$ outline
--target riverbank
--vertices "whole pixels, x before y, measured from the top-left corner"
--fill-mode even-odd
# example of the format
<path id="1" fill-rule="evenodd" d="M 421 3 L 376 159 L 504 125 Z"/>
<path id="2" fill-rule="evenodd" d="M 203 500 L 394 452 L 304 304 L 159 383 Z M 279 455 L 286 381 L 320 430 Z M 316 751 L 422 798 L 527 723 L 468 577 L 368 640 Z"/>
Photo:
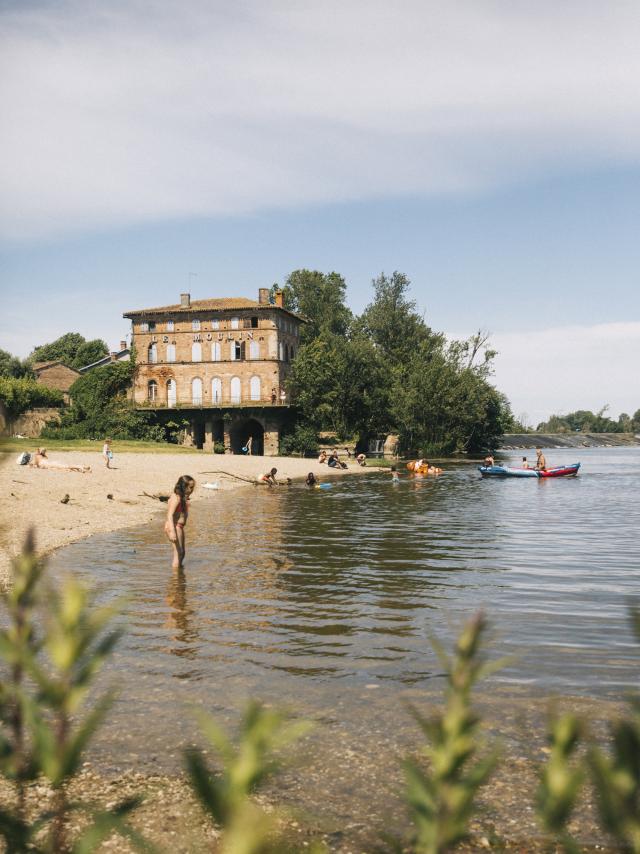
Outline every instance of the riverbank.
<path id="1" fill-rule="evenodd" d="M 278 480 L 302 480 L 310 470 L 321 479 L 342 477 L 370 471 L 353 463 L 345 470 L 330 469 L 314 460 L 285 457 L 248 457 L 215 455 L 200 453 L 119 453 L 116 443 L 114 469 L 106 469 L 100 453 L 50 451 L 51 459 L 65 464 L 90 465 L 93 471 L 85 473 L 36 469 L 28 466 L 17 466 L 14 453 L 0 453 L 0 583 L 6 582 L 11 559 L 19 552 L 27 530 L 32 526 L 36 527 L 37 549 L 43 554 L 96 533 L 107 532 L 151 521 L 166 506 L 149 496 L 170 493 L 179 476 L 190 473 L 198 483 L 193 502 L 211 501 L 222 492 L 249 486 L 258 476 L 274 467 L 278 469 Z M 211 490 L 202 487 L 207 482 L 217 484 L 217 489 Z"/>
<path id="2" fill-rule="evenodd" d="M 640 436 L 630 433 L 587 433 L 578 432 L 553 434 L 545 433 L 530 433 L 504 434 L 500 440 L 500 446 L 497 450 L 507 450 L 530 449 L 541 447 L 547 449 L 575 449 L 595 447 L 607 448 L 640 446 Z"/>

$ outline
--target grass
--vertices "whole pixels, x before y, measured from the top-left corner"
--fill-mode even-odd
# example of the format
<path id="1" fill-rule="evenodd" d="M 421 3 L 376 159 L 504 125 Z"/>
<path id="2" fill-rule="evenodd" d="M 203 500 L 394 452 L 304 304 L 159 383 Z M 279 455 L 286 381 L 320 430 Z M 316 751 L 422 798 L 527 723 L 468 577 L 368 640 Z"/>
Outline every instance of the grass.
<path id="1" fill-rule="evenodd" d="M 101 453 L 104 439 L 88 440 L 84 439 L 72 440 L 33 438 L 22 439 L 14 438 L 0 438 L 0 453 L 19 453 L 23 451 L 33 451 L 37 446 L 45 447 L 52 451 L 84 451 Z M 115 454 L 122 453 L 135 453 L 184 454 L 203 453 L 196 448 L 191 448 L 169 443 L 161 443 L 139 440 L 115 440 L 112 444 L 112 448 Z"/>

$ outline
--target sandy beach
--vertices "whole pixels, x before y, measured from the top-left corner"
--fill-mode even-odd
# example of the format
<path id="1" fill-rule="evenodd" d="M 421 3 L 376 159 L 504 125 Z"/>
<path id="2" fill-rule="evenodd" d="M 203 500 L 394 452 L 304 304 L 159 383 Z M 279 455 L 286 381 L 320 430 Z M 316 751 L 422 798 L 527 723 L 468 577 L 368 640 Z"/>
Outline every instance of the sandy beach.
<path id="1" fill-rule="evenodd" d="M 66 464 L 91 465 L 91 473 L 44 470 L 16 464 L 17 453 L 0 454 L 0 583 L 6 581 L 12 557 L 18 553 L 27 530 L 35 525 L 38 551 L 45 554 L 57 548 L 99 532 L 106 532 L 149 521 L 162 512 L 165 505 L 143 494 L 170 494 L 179 475 L 190 474 L 198 483 L 193 502 L 211 500 L 218 492 L 242 488 L 269 488 L 250 485 L 259 475 L 276 466 L 278 480 L 302 480 L 310 470 L 321 479 L 361 474 L 372 470 L 351 462 L 346 470 L 329 469 L 315 460 L 285 457 L 245 457 L 199 453 L 187 454 L 119 453 L 115 444 L 114 469 L 107 469 L 100 454 L 88 452 L 50 452 L 50 459 Z M 204 488 L 203 483 L 216 483 L 218 491 Z M 68 502 L 61 503 L 68 494 Z"/>

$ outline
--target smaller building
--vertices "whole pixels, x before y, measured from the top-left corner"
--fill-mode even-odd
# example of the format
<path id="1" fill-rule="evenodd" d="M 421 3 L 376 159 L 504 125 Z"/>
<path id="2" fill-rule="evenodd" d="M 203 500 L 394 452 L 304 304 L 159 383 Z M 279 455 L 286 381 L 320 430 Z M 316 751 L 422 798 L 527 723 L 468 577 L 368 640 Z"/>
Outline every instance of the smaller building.
<path id="1" fill-rule="evenodd" d="M 131 354 L 130 349 L 126 346 L 126 341 L 122 340 L 118 351 L 113 351 L 91 364 L 81 367 L 79 370 L 81 374 L 85 373 L 96 368 L 105 366 L 118 361 L 130 361 Z"/>
<path id="2" fill-rule="evenodd" d="M 65 403 L 70 403 L 69 390 L 73 384 L 80 376 L 80 372 L 58 360 L 54 361 L 35 363 L 32 367 L 37 382 L 49 388 L 62 391 Z"/>

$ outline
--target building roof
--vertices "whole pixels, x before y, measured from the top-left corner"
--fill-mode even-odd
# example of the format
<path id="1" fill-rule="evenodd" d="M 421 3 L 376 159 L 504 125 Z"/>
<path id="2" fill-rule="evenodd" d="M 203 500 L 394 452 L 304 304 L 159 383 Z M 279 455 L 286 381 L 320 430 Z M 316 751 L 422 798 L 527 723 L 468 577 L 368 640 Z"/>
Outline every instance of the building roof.
<path id="1" fill-rule="evenodd" d="M 179 313 L 188 314 L 196 312 L 208 311 L 213 312 L 235 310 L 276 310 L 281 311 L 295 318 L 301 322 L 308 322 L 301 316 L 290 310 L 272 303 L 262 304 L 250 299 L 241 298 L 216 298 L 191 301 L 188 307 L 179 304 L 128 311 L 122 315 L 126 318 L 133 318 L 156 314 L 171 313 Z"/>
<path id="2" fill-rule="evenodd" d="M 97 367 L 98 367 L 113 363 L 115 361 L 122 361 L 122 357 L 126 355 L 130 355 L 130 348 L 125 348 L 125 349 L 110 353 L 102 357 L 98 360 L 94 362 L 79 368 L 79 373 L 84 373 Z"/>
<path id="3" fill-rule="evenodd" d="M 59 365 L 66 368 L 71 371 L 79 374 L 78 370 L 68 365 L 61 360 L 53 360 L 51 361 L 41 362 L 37 362 L 32 365 L 32 369 L 34 373 L 38 373 L 46 369 Z"/>

